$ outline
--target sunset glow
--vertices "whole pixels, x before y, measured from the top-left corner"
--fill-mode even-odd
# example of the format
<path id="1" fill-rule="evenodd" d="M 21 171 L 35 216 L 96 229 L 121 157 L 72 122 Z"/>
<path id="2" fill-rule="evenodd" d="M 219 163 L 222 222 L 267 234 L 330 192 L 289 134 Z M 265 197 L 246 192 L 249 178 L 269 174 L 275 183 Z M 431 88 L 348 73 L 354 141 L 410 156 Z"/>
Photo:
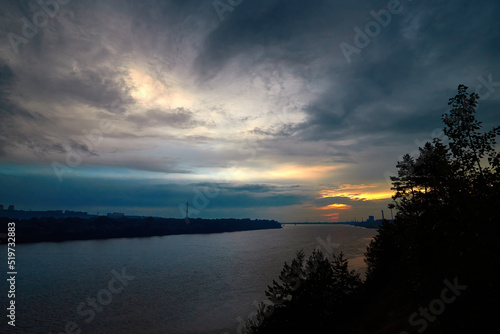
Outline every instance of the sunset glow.
<path id="1" fill-rule="evenodd" d="M 264 174 L 271 179 L 278 179 L 301 180 L 314 180 L 322 178 L 326 176 L 337 168 L 330 166 L 308 166 L 290 165 L 286 165 L 277 168 Z"/>
<path id="2" fill-rule="evenodd" d="M 332 204 L 322 207 L 318 208 L 321 210 L 330 210 L 334 209 L 341 210 L 348 210 L 352 208 L 352 206 L 351 205 L 343 204 Z"/>
<path id="3" fill-rule="evenodd" d="M 340 186 L 338 189 L 332 190 L 323 190 L 319 192 L 321 198 L 345 197 L 354 200 L 370 200 L 391 199 L 393 193 L 388 191 L 381 191 L 381 187 L 383 190 L 383 186 L 379 185 L 353 185 L 348 184 Z"/>
<path id="4" fill-rule="evenodd" d="M 321 216 L 328 218 L 329 220 L 333 220 L 335 221 L 339 220 L 340 214 L 338 213 L 333 213 L 329 214 L 324 214 Z"/>

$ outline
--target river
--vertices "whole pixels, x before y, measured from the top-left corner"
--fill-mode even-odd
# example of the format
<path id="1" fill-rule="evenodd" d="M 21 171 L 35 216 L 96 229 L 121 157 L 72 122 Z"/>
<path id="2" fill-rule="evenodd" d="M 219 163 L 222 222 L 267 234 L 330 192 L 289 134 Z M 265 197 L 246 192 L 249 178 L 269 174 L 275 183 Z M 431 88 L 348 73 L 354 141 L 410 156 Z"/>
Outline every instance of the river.
<path id="1" fill-rule="evenodd" d="M 92 333 L 149 334 L 236 333 L 238 325 L 256 310 L 255 303 L 265 299 L 265 290 L 279 274 L 285 261 L 290 262 L 298 249 L 303 249 L 309 255 L 313 249 L 319 248 L 325 253 L 343 251 L 352 267 L 363 274 L 365 267 L 363 256 L 367 245 L 376 232 L 372 229 L 341 225 L 303 226 L 287 226 L 282 229 L 211 234 L 183 235 L 143 238 L 79 241 L 17 245 L 16 250 L 17 275 L 16 280 L 16 328 L 6 325 L 6 315 L 2 316 L 2 333 Z M 8 283 L 3 279 L 1 304 L 7 306 Z M 7 258 L 6 245 L 1 245 L 0 251 Z"/>

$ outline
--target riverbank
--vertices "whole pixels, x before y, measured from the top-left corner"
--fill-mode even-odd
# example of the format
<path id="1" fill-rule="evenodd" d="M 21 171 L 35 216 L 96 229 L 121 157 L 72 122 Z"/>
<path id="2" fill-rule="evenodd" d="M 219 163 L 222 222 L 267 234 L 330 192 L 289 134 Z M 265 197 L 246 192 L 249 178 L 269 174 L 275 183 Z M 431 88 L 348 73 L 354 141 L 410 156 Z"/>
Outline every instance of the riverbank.
<path id="1" fill-rule="evenodd" d="M 133 218 L 129 217 L 113 218 L 101 216 L 96 218 L 85 219 L 77 217 L 61 218 L 46 217 L 42 218 L 20 219 L 0 218 L 1 225 L 5 226 L 10 222 L 15 222 L 18 237 L 16 243 L 57 242 L 75 240 L 83 240 L 163 236 L 167 235 L 188 234 L 217 233 L 266 229 L 280 229 L 282 224 L 273 220 L 227 219 L 181 219 L 150 217 Z M 3 240 L 7 237 L 2 236 Z"/>

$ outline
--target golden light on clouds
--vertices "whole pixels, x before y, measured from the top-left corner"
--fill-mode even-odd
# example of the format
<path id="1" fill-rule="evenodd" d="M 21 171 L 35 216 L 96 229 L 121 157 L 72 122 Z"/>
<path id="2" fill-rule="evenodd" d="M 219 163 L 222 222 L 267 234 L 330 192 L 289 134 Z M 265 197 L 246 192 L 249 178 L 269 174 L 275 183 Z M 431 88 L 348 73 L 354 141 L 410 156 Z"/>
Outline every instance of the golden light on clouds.
<path id="1" fill-rule="evenodd" d="M 225 171 L 222 173 L 225 174 L 230 175 L 232 180 L 244 182 L 255 181 L 281 181 L 285 180 L 296 181 L 310 181 L 319 180 L 327 176 L 338 167 L 330 166 L 304 166 L 287 164 L 285 165 L 280 165 L 273 167 L 261 168 L 239 167 L 232 168 Z"/>
<path id="2" fill-rule="evenodd" d="M 322 207 L 318 208 L 321 210 L 333 210 L 331 209 L 340 210 L 348 210 L 352 208 L 352 206 L 350 205 L 344 204 L 340 204 L 334 203 L 336 204 L 332 204 Z"/>
<path id="3" fill-rule="evenodd" d="M 130 84 L 135 88 L 131 93 L 131 96 L 135 98 L 140 103 L 149 108 L 153 108 L 155 107 L 172 109 L 184 107 L 185 108 L 190 108 L 193 104 L 193 98 L 185 91 L 177 85 L 167 86 L 147 73 L 137 69 L 129 69 Z"/>
<path id="4" fill-rule="evenodd" d="M 268 178 L 273 179 L 279 179 L 302 180 L 310 180 L 319 179 L 332 172 L 337 167 L 329 166 L 310 166 L 288 165 L 284 165 L 286 166 L 281 166 L 272 170 L 266 174 Z"/>
<path id="5" fill-rule="evenodd" d="M 373 185 L 356 185 L 344 184 L 336 189 L 328 190 L 321 190 L 319 193 L 321 198 L 344 197 L 354 200 L 370 200 L 389 199 L 392 197 L 393 193 L 384 189 L 384 186 L 379 184 Z"/>
<path id="6" fill-rule="evenodd" d="M 141 101 L 149 101 L 153 96 L 157 92 L 163 88 L 161 83 L 157 81 L 150 76 L 145 73 L 135 69 L 131 69 L 129 72 L 130 77 L 132 80 L 131 84 L 136 88 L 131 92 L 132 97 Z"/>

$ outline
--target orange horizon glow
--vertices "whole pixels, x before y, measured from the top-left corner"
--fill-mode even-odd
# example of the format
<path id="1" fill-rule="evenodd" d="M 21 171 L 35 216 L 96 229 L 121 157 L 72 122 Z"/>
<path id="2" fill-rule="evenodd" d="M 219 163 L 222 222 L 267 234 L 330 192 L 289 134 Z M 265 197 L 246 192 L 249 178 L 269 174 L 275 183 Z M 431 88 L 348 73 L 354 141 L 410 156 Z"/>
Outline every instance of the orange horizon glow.
<path id="1" fill-rule="evenodd" d="M 320 199 L 326 198 L 339 197 L 343 197 L 348 198 L 352 200 L 373 200 L 388 199 L 392 198 L 393 194 L 392 192 L 382 191 L 380 185 L 365 185 L 363 184 L 359 185 L 343 184 L 338 189 L 330 190 L 322 190 L 319 192 L 320 196 Z M 374 191 L 370 191 L 371 188 Z"/>
<path id="2" fill-rule="evenodd" d="M 333 220 L 338 220 L 340 216 L 340 214 L 338 213 L 333 213 L 329 214 L 325 214 L 321 216 L 326 217 Z"/>
<path id="3" fill-rule="evenodd" d="M 348 210 L 352 208 L 352 206 L 350 205 L 344 204 L 340 204 L 334 203 L 336 204 L 331 204 L 323 207 L 319 207 L 318 209 L 323 210 L 329 210 L 333 209 L 342 210 Z"/>

